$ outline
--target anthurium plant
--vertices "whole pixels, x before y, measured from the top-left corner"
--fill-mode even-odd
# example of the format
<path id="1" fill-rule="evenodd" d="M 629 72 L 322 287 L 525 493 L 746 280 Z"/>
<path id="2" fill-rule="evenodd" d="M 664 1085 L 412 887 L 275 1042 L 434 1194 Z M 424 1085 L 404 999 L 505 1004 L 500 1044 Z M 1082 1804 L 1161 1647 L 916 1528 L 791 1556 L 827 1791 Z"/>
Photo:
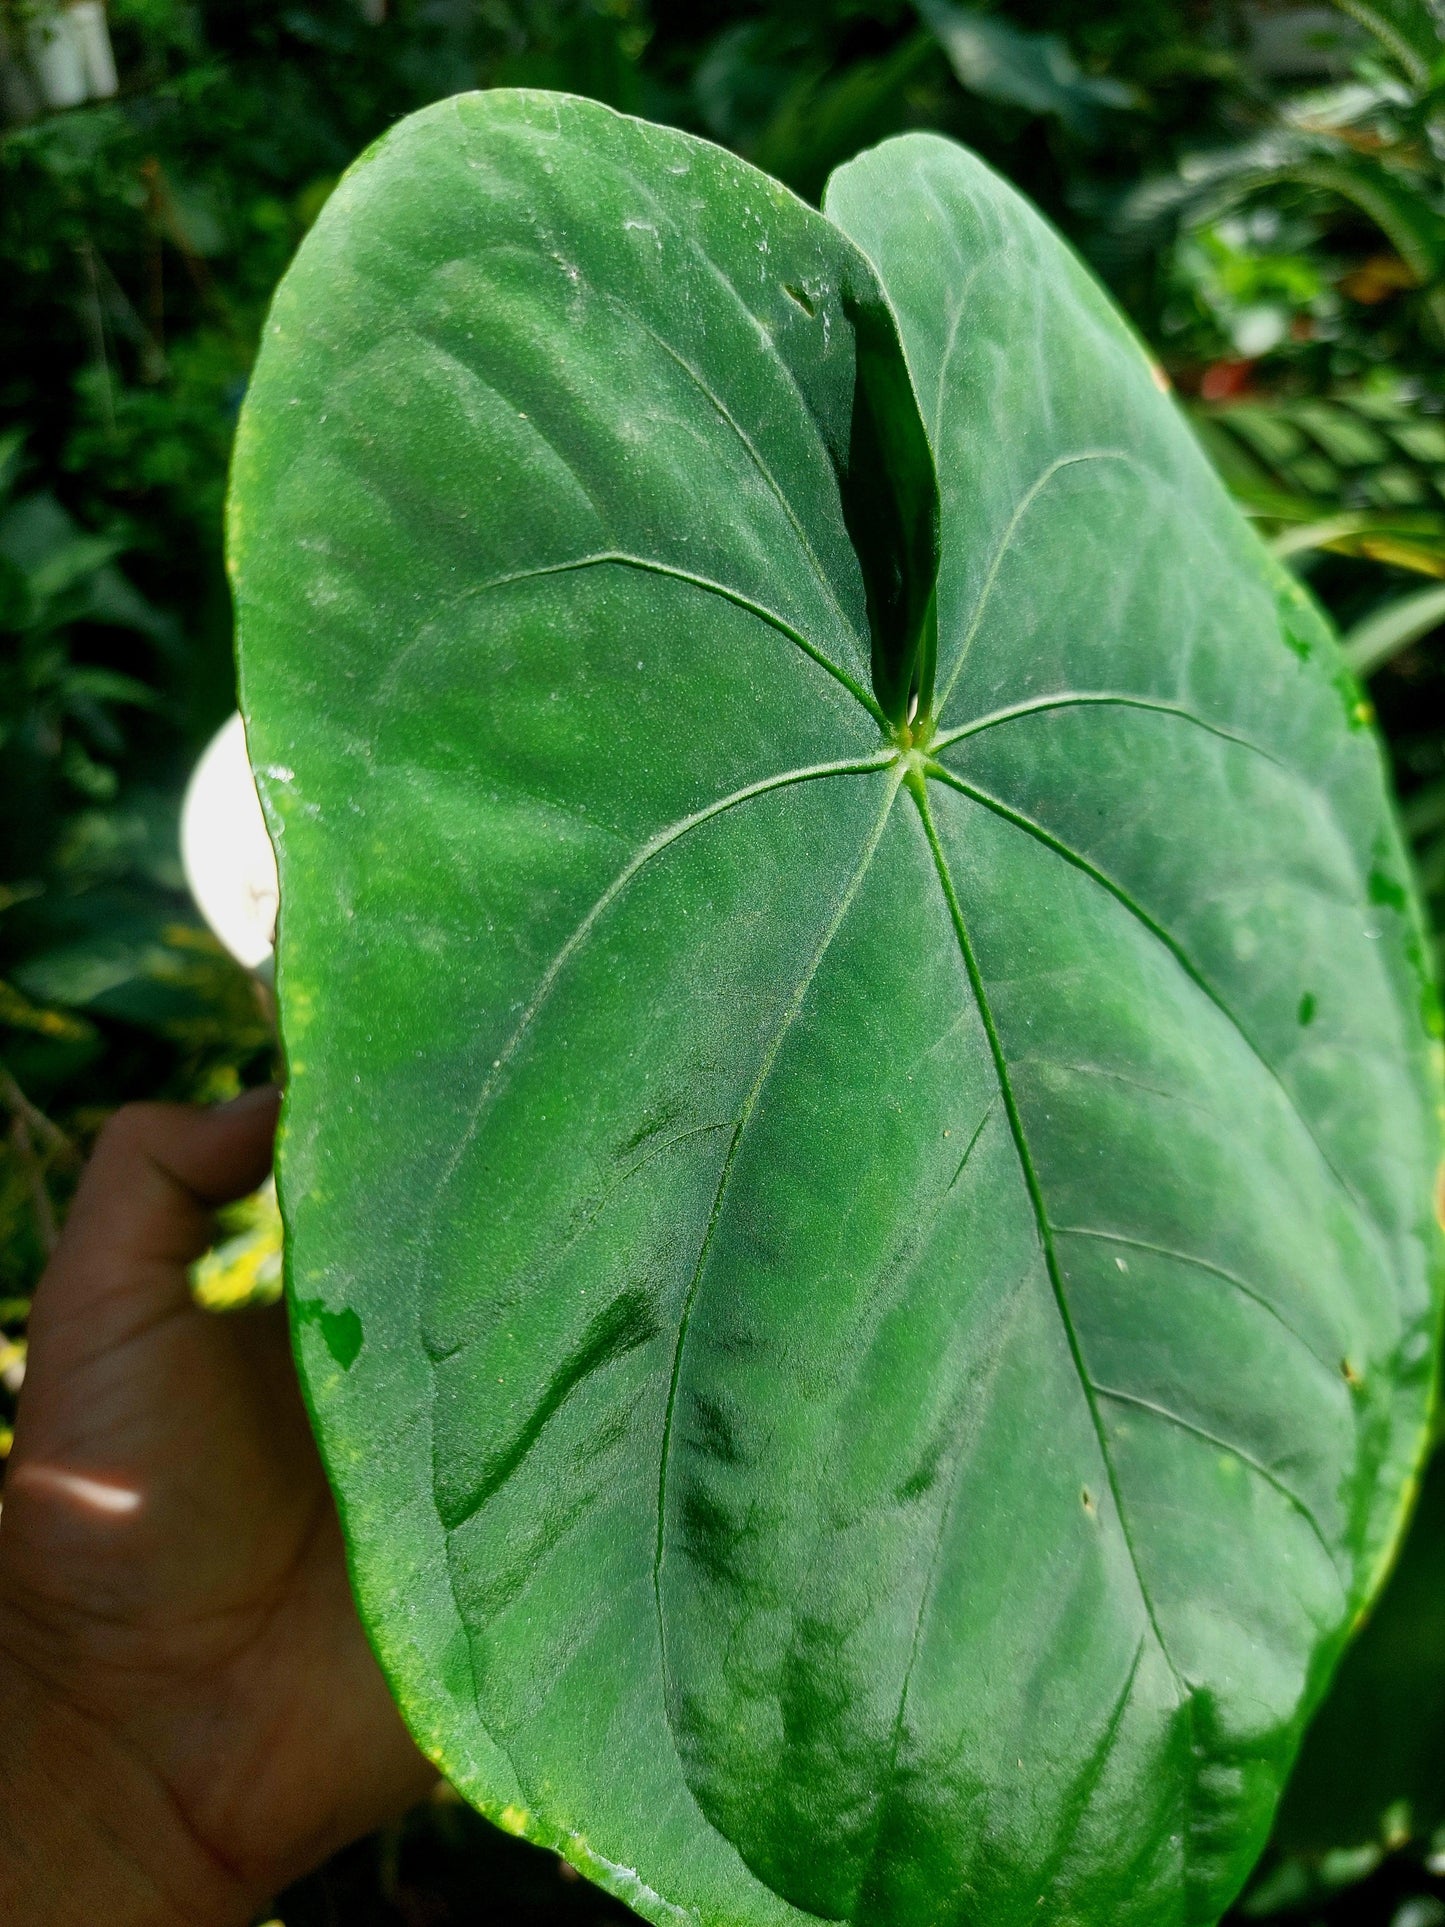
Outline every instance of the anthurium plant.
<path id="1" fill-rule="evenodd" d="M 970 153 L 934 136 L 894 139 L 835 173 L 820 212 L 719 148 L 567 96 L 503 90 L 451 99 L 400 124 L 344 178 L 279 291 L 241 424 L 229 513 L 245 717 L 282 877 L 279 992 L 290 1079 L 279 1176 L 297 1351 L 371 1636 L 414 1734 L 462 1793 L 506 1828 L 547 1844 L 655 1923 L 1213 1923 L 1262 1847 L 1306 1720 L 1392 1556 L 1427 1433 L 1439 1314 L 1436 1019 L 1420 924 L 1368 711 L 1320 614 L 1233 509 L 1135 336 L 1047 223 Z"/>

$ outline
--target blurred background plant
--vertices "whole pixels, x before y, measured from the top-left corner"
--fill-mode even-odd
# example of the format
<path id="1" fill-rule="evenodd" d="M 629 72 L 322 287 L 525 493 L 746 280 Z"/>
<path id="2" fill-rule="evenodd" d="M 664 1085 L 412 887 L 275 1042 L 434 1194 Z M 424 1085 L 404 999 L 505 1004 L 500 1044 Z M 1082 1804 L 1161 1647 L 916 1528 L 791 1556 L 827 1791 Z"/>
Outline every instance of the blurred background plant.
<path id="1" fill-rule="evenodd" d="M 0 0 L 0 946 L 0 1457 L 23 1374 L 28 1297 L 96 1127 L 131 1097 L 220 1098 L 276 1070 L 268 995 L 214 944 L 182 890 L 175 825 L 184 776 L 234 702 L 220 524 L 230 437 L 269 292 L 344 166 L 399 114 L 463 87 L 518 83 L 563 88 L 707 134 L 815 198 L 831 168 L 867 144 L 914 126 L 964 138 L 1037 200 L 1103 274 L 1163 362 L 1219 469 L 1263 534 L 1333 612 L 1383 727 L 1438 943 L 1445 918 L 1445 0 L 1098 0 L 1089 9 L 1049 0 L 177 0 Z M 1445 1473 L 1439 1461 L 1399 1571 L 1319 1721 L 1247 1911 L 1322 1922 L 1445 1927 Z M 276 1904 L 285 1926 L 491 1919 L 529 1923 L 623 1919 L 623 1910 L 459 1808 L 440 1801 L 342 1856 Z M 276 1291 L 274 1208 L 263 1198 L 233 1217 L 196 1290 L 216 1310 Z"/>

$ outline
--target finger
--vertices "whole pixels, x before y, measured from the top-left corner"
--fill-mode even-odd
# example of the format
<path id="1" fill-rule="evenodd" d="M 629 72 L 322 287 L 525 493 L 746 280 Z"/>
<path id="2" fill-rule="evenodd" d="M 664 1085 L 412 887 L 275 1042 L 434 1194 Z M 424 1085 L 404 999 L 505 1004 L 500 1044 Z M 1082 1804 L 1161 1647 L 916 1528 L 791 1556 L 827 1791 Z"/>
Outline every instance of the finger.
<path id="1" fill-rule="evenodd" d="M 208 1111 L 182 1105 L 139 1104 L 122 1107 L 107 1123 L 78 1189 L 60 1249 L 89 1251 L 100 1240 L 111 1258 L 189 1263 L 206 1247 L 213 1209 L 255 1190 L 270 1168 L 279 1093 L 269 1086 Z"/>
<path id="2" fill-rule="evenodd" d="M 124 1107 L 107 1123 L 81 1181 L 63 1235 L 38 1288 L 31 1323 L 32 1346 L 39 1344 L 51 1323 L 85 1319 L 121 1293 L 139 1317 L 153 1316 L 188 1300 L 187 1266 L 206 1249 L 212 1237 L 214 1208 L 256 1189 L 270 1167 L 280 1093 L 270 1086 L 210 1110 L 176 1105 L 144 1104 Z"/>

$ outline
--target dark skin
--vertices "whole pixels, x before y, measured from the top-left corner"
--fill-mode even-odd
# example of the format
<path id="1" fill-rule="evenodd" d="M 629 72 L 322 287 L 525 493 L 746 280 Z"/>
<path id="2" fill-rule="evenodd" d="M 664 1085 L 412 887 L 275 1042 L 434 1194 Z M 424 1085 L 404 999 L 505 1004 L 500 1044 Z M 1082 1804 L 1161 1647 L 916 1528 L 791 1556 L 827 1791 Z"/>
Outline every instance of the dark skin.
<path id="1" fill-rule="evenodd" d="M 33 1305 L 27 1374 L 0 1515 L 0 1921 L 49 1927 L 242 1927 L 287 1882 L 426 1794 L 436 1775 L 408 1738 L 362 1632 L 347 1584 L 340 1530 L 299 1396 L 281 1308 L 216 1316 L 191 1304 L 186 1268 L 211 1242 L 215 1208 L 256 1188 L 270 1167 L 278 1094 L 267 1090 L 207 1112 L 171 1105 L 127 1106 L 105 1128 Z"/>

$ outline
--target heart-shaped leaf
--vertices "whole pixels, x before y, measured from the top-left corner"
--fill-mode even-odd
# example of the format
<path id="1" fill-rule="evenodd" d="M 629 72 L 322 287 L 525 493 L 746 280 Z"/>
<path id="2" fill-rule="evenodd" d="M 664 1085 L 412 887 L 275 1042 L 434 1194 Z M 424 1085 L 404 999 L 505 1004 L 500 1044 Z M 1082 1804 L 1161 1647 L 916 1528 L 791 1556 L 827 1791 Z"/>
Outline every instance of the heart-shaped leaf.
<path id="1" fill-rule="evenodd" d="M 562 1852 L 653 1920 L 1182 1924 L 1214 1920 L 1257 1853 L 1305 1716 L 1392 1542 L 1433 1379 L 1435 1103 L 1422 938 L 1363 705 L 1318 614 L 1240 522 L 1122 321 L 1054 234 L 977 160 L 937 139 L 893 141 L 836 176 L 822 217 L 720 150 L 572 99 L 502 92 L 447 102 L 403 124 L 346 177 L 279 292 L 240 431 L 231 516 L 247 726 L 281 863 L 280 994 L 291 1078 L 280 1176 L 300 1359 L 370 1629 L 413 1731 L 483 1811 Z"/>

